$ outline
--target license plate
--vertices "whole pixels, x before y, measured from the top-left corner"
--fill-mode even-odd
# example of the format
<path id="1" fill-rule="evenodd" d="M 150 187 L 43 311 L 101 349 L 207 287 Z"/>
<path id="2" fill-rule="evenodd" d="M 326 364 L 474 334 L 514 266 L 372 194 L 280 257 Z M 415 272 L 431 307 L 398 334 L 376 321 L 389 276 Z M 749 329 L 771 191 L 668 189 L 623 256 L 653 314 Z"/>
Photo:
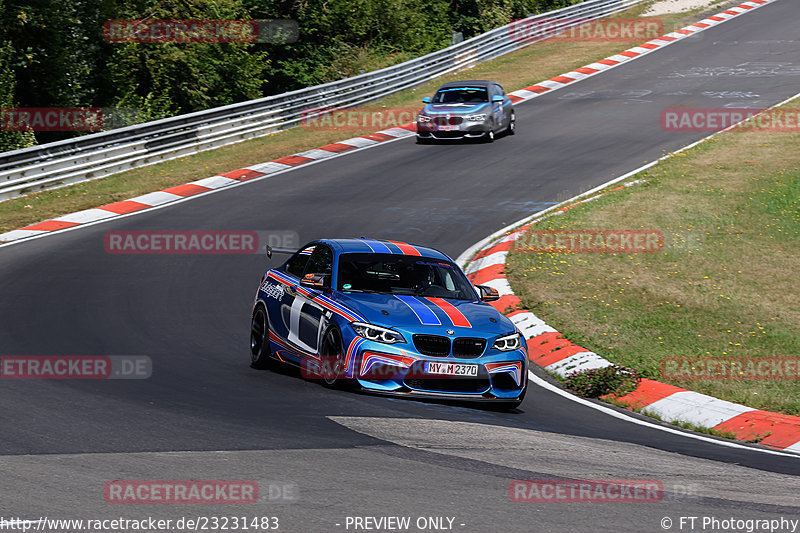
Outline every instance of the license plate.
<path id="1" fill-rule="evenodd" d="M 440 125 L 437 127 L 438 131 L 452 131 L 456 129 L 456 126 L 450 125 Z"/>
<path id="2" fill-rule="evenodd" d="M 478 375 L 478 365 L 474 364 L 451 363 L 425 362 L 424 365 L 424 372 L 430 374 L 475 377 Z"/>

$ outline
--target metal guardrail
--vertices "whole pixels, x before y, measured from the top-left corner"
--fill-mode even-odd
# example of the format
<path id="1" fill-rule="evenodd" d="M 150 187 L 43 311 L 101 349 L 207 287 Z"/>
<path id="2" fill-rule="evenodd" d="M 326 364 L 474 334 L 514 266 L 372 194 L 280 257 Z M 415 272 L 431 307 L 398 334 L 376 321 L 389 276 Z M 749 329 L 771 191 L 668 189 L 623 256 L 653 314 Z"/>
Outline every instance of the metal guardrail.
<path id="1" fill-rule="evenodd" d="M 587 0 L 579 4 L 533 16 L 493 30 L 438 51 L 400 64 L 346 79 L 250 101 L 126 127 L 0 154 L 0 201 L 34 192 L 61 187 L 266 135 L 294 126 L 308 116 L 309 110 L 351 107 L 373 101 L 449 73 L 463 70 L 544 39 L 556 33 L 627 9 L 646 0 Z M 519 40 L 511 37 L 513 24 L 535 26 L 537 21 L 546 21 L 549 32 Z"/>

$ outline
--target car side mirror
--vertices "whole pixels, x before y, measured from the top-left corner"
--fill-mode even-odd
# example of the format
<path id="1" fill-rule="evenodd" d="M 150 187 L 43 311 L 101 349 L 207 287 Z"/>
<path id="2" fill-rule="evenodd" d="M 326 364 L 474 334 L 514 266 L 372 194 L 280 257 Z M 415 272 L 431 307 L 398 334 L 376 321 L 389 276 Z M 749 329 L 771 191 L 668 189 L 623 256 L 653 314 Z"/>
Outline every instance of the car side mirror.
<path id="1" fill-rule="evenodd" d="M 316 289 L 323 289 L 329 287 L 329 275 L 321 273 L 309 273 L 304 276 L 300 281 L 300 285 L 306 287 Z"/>
<path id="2" fill-rule="evenodd" d="M 475 287 L 479 290 L 481 301 L 486 302 L 497 301 L 500 297 L 498 292 L 495 288 L 485 285 L 479 285 Z"/>
<path id="3" fill-rule="evenodd" d="M 492 102 L 502 102 L 504 101 L 504 97 L 499 95 L 494 95 L 492 98 Z"/>
<path id="4" fill-rule="evenodd" d="M 423 103 L 427 103 L 426 104 L 431 102 L 431 98 L 429 97 L 424 97 L 422 100 Z"/>

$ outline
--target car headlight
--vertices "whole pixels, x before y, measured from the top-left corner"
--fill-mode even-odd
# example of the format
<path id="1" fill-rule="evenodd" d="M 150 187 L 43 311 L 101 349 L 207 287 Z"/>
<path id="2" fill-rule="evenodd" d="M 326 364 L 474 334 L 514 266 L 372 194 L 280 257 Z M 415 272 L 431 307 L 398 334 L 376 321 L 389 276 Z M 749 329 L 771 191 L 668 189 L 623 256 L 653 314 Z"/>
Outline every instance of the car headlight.
<path id="1" fill-rule="evenodd" d="M 432 117 L 429 116 L 424 114 L 420 114 L 418 117 L 418 121 L 424 123 L 430 122 L 432 121 Z"/>
<path id="2" fill-rule="evenodd" d="M 404 337 L 399 332 L 386 328 L 370 324 L 354 322 L 351 325 L 356 333 L 360 336 L 368 340 L 390 344 L 405 342 Z"/>
<path id="3" fill-rule="evenodd" d="M 515 333 L 504 336 L 497 339 L 494 343 L 492 348 L 502 351 L 511 351 L 515 350 L 520 349 L 522 345 L 521 340 L 519 333 Z"/>
<path id="4" fill-rule="evenodd" d="M 474 114 L 472 115 L 468 115 L 466 118 L 467 121 L 474 122 L 481 122 L 486 121 L 487 117 L 487 114 Z"/>

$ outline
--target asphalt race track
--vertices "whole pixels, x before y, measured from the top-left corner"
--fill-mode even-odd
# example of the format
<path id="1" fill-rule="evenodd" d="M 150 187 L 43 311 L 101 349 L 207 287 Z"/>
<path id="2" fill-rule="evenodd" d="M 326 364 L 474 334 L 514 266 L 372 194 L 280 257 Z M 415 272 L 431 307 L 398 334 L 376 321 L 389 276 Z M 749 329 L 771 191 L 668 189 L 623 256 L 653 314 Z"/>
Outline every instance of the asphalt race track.
<path id="1" fill-rule="evenodd" d="M 677 532 L 680 516 L 755 519 L 800 516 L 800 458 L 702 442 L 613 418 L 534 386 L 518 412 L 502 413 L 457 405 L 408 401 L 330 390 L 292 374 L 249 369 L 249 313 L 254 292 L 267 260 L 264 255 L 111 255 L 104 251 L 103 236 L 108 230 L 293 230 L 304 242 L 320 237 L 365 236 L 409 241 L 436 247 L 453 256 L 505 225 L 611 179 L 707 135 L 662 132 L 658 116 L 665 107 L 768 107 L 800 92 L 800 11 L 795 0 L 781 0 L 612 70 L 517 106 L 518 134 L 489 144 L 419 146 L 407 138 L 168 207 L 0 249 L 0 353 L 7 355 L 148 355 L 154 363 L 150 380 L 2 380 L 0 390 L 0 516 L 31 519 L 235 515 L 280 517 L 280 531 L 357 531 L 346 523 L 347 516 L 404 516 L 453 518 L 452 530 L 467 532 L 573 531 L 663 532 L 661 518 L 670 517 Z M 193 479 L 256 480 L 262 486 L 288 484 L 298 489 L 292 501 L 261 500 L 253 505 L 110 505 L 103 498 L 104 483 L 114 480 Z M 575 479 L 653 479 L 662 482 L 667 493 L 662 502 L 650 504 L 517 503 L 509 501 L 509 483 L 516 479 Z"/>

